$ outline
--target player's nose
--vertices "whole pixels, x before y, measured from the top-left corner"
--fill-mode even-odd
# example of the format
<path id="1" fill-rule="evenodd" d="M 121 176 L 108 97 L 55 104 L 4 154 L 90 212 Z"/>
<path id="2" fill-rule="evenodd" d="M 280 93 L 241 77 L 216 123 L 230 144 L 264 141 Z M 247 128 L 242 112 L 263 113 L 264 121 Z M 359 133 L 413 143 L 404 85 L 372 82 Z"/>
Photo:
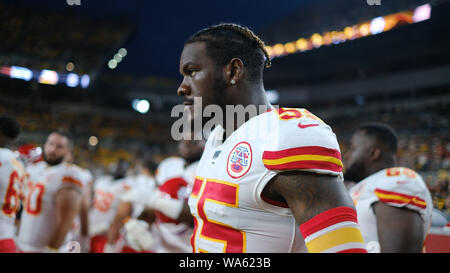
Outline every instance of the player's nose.
<path id="1" fill-rule="evenodd" d="M 177 95 L 180 96 L 189 96 L 191 92 L 190 89 L 190 88 L 186 81 L 186 78 L 183 78 L 183 80 L 177 90 Z"/>

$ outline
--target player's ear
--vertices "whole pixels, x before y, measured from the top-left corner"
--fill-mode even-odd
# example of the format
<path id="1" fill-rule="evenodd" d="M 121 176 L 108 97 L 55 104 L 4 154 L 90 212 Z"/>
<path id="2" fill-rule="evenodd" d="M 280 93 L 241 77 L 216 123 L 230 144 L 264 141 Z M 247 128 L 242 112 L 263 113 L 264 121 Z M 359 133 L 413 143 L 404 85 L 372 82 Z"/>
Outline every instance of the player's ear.
<path id="1" fill-rule="evenodd" d="M 371 149 L 370 156 L 369 155 L 370 161 L 372 161 L 373 162 L 379 160 L 381 157 L 381 149 L 379 147 L 375 147 Z"/>
<path id="2" fill-rule="evenodd" d="M 228 84 L 234 85 L 239 82 L 239 80 L 243 77 L 244 71 L 244 65 L 241 59 L 239 58 L 234 58 L 227 64 L 226 69 L 226 75 L 225 79 Z"/>

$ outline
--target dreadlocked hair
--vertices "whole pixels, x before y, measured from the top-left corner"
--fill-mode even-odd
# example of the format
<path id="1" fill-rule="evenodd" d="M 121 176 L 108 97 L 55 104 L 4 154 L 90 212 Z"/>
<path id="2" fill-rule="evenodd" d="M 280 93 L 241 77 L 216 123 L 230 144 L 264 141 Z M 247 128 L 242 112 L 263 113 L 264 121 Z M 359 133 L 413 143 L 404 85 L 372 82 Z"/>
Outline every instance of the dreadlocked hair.
<path id="1" fill-rule="evenodd" d="M 249 73 L 251 80 L 260 80 L 262 77 L 264 66 L 268 69 L 271 65 L 270 57 L 265 47 L 264 42 L 248 28 L 237 24 L 229 23 L 223 23 L 200 30 L 189 38 L 185 43 L 185 45 L 196 42 L 205 42 L 208 56 L 209 56 L 214 60 L 216 64 L 222 66 L 227 64 L 234 58 L 240 58 L 243 62 L 245 67 Z"/>

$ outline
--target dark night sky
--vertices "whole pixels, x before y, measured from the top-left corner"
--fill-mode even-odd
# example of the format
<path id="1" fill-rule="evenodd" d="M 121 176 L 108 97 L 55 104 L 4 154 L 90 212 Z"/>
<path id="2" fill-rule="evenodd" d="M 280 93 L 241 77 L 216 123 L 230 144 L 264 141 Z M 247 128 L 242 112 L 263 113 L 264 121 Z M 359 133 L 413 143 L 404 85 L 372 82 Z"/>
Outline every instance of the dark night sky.
<path id="1" fill-rule="evenodd" d="M 123 45 L 128 51 L 128 55 L 117 67 L 116 72 L 131 73 L 138 75 L 151 75 L 167 77 L 177 77 L 179 56 L 183 47 L 183 42 L 192 34 L 201 29 L 210 25 L 222 22 L 232 22 L 246 25 L 256 32 L 283 18 L 297 11 L 304 5 L 313 0 L 231 0 L 224 1 L 212 0 L 193 0 L 189 1 L 175 0 L 158 1 L 130 0 L 81 0 L 81 6 L 69 6 L 65 0 L 4 0 L 4 1 L 36 10 L 49 10 L 59 12 L 65 12 L 69 10 L 77 15 L 98 18 L 124 18 L 137 26 L 136 31 L 128 42 Z M 109 69 L 105 63 L 105 70 Z"/>

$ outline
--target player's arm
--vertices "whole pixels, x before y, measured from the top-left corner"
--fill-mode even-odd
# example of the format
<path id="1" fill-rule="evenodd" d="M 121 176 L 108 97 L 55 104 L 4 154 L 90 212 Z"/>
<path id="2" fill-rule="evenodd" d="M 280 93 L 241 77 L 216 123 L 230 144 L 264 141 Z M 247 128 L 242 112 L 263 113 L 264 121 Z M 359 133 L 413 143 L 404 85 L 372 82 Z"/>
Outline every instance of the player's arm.
<path id="1" fill-rule="evenodd" d="M 71 228 L 75 217 L 79 215 L 81 209 L 83 197 L 80 189 L 74 186 L 72 187 L 65 187 L 59 190 L 56 195 L 56 211 L 56 221 L 53 233 L 48 243 L 48 247 L 52 250 L 58 250 L 64 242 L 66 235 Z"/>
<path id="2" fill-rule="evenodd" d="M 178 217 L 177 221 L 182 222 L 192 227 L 194 226 L 194 222 L 192 214 L 191 214 L 189 206 L 187 202 L 184 202 L 184 204 L 181 212 L 179 216 Z"/>
<path id="3" fill-rule="evenodd" d="M 92 197 L 91 199 L 92 193 L 92 189 L 89 185 L 86 190 L 83 196 L 82 204 L 80 212 L 81 232 L 82 237 L 83 236 L 88 236 L 89 232 L 89 218 L 88 216 L 89 212 L 92 202 Z"/>
<path id="4" fill-rule="evenodd" d="M 144 189 L 133 189 L 128 192 L 121 197 L 122 201 L 136 202 L 145 205 L 147 208 L 155 210 L 160 212 L 172 219 L 189 224 L 189 225 L 193 225 L 193 218 L 188 207 L 187 200 L 183 199 L 169 198 L 167 194 L 162 192 L 158 190 L 153 190 L 149 191 Z"/>
<path id="5" fill-rule="evenodd" d="M 120 233 L 120 230 L 123 226 L 126 219 L 131 216 L 132 212 L 132 203 L 130 202 L 120 201 L 113 221 L 108 231 L 107 236 L 107 242 L 110 244 L 114 244 L 118 238 Z"/>
<path id="6" fill-rule="evenodd" d="M 92 184 L 90 183 L 87 187 L 85 192 L 83 194 L 83 198 L 80 211 L 80 231 L 81 235 L 80 238 L 80 242 L 81 248 L 83 252 L 87 252 L 89 249 L 89 211 L 91 207 L 92 203 Z"/>
<path id="7" fill-rule="evenodd" d="M 343 183 L 335 176 L 325 175 L 321 175 L 313 173 L 296 171 L 288 171 L 277 174 L 264 189 L 264 195 L 277 201 L 285 201 L 291 210 L 295 219 L 300 226 L 300 230 L 304 239 L 309 252 L 367 252 L 365 248 L 362 236 L 357 223 L 356 212 L 352 201 Z"/>
<path id="8" fill-rule="evenodd" d="M 137 219 L 140 220 L 142 220 L 146 222 L 150 225 L 155 221 L 156 217 L 156 216 L 153 209 L 147 208 L 146 207 L 138 217 Z"/>
<path id="9" fill-rule="evenodd" d="M 377 222 L 378 237 L 382 253 L 418 253 L 422 252 L 424 238 L 424 226 L 423 221 L 418 212 L 405 208 L 390 206 L 382 202 L 378 202 L 373 205 L 373 209 L 376 216 Z"/>

